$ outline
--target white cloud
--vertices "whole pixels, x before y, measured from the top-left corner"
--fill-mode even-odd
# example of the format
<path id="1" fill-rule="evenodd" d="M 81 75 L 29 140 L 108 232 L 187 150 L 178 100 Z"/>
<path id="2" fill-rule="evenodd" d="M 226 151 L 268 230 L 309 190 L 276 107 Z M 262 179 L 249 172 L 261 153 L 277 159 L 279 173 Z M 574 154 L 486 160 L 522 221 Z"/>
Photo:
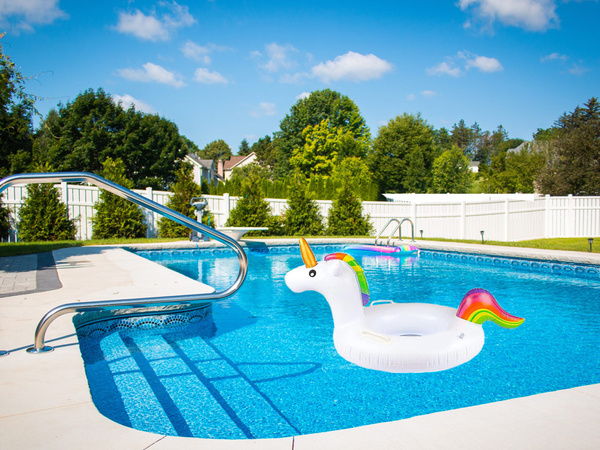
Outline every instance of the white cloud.
<path id="1" fill-rule="evenodd" d="M 426 69 L 426 73 L 430 75 L 449 75 L 454 77 L 458 77 L 463 74 L 462 70 L 456 66 L 454 62 L 450 62 L 444 61 L 436 66 Z"/>
<path id="2" fill-rule="evenodd" d="M 159 17 L 154 10 L 149 16 L 137 9 L 133 13 L 123 12 L 119 12 L 119 21 L 115 28 L 119 33 L 131 34 L 141 39 L 155 41 L 168 40 L 172 32 L 179 28 L 193 25 L 196 21 L 189 12 L 187 6 L 182 6 L 174 2 L 159 2 L 158 4 L 165 12 Z"/>
<path id="3" fill-rule="evenodd" d="M 421 92 L 421 96 L 422 95 L 425 97 L 432 97 L 437 96 L 437 92 L 430 90 L 425 90 Z"/>
<path id="4" fill-rule="evenodd" d="M 220 52 L 232 50 L 228 47 L 224 46 L 220 46 L 210 43 L 205 46 L 198 45 L 189 39 L 181 48 L 183 55 L 187 58 L 201 63 L 205 65 L 208 65 L 212 62 L 211 57 L 212 52 Z"/>
<path id="5" fill-rule="evenodd" d="M 570 69 L 567 71 L 571 74 L 577 76 L 581 76 L 590 71 L 591 70 L 587 68 L 580 64 L 576 63 L 574 63 Z"/>
<path id="6" fill-rule="evenodd" d="M 117 71 L 120 76 L 131 81 L 150 82 L 155 82 L 169 85 L 178 88 L 186 85 L 181 78 L 181 76 L 173 72 L 167 70 L 161 66 L 148 62 L 142 66 L 142 69 L 134 69 L 130 68 L 124 69 L 120 69 Z"/>
<path id="7" fill-rule="evenodd" d="M 261 102 L 258 107 L 254 110 L 250 112 L 250 115 L 257 118 L 267 116 L 272 116 L 277 114 L 276 107 L 274 103 L 265 102 Z"/>
<path id="8" fill-rule="evenodd" d="M 568 56 L 566 55 L 560 54 L 555 52 L 545 56 L 540 59 L 541 62 L 546 62 L 558 60 L 564 61 L 568 60 Z"/>
<path id="9" fill-rule="evenodd" d="M 482 72 L 490 73 L 504 70 L 501 64 L 496 58 L 476 55 L 465 51 L 463 52 L 458 52 L 455 57 L 449 57 L 443 62 L 431 68 L 426 69 L 426 73 L 429 75 L 449 75 L 454 77 L 458 77 L 462 75 L 472 68 L 475 68 Z M 461 63 L 463 67 L 458 67 Z"/>
<path id="10" fill-rule="evenodd" d="M 0 0 L 0 27 L 7 28 L 19 31 L 20 30 L 29 32 L 33 31 L 33 25 L 38 25 L 49 24 L 58 19 L 65 19 L 69 17 L 58 5 L 59 0 Z"/>
<path id="11" fill-rule="evenodd" d="M 474 67 L 478 69 L 483 72 L 489 72 L 487 73 L 495 72 L 503 70 L 503 67 L 497 59 L 483 56 L 473 55 L 467 54 L 463 54 L 459 51 L 459 56 L 463 56 L 466 61 L 466 65 L 465 67 L 467 70 Z"/>
<path id="12" fill-rule="evenodd" d="M 522 28 L 532 31 L 542 31 L 559 26 L 559 19 L 556 13 L 556 4 L 555 0 L 459 0 L 458 5 L 462 11 L 468 11 L 472 13 L 475 19 L 483 22 L 485 26 L 492 26 L 496 20 L 507 26 L 513 26 Z M 472 21 L 468 20 L 465 24 L 467 28 L 472 25 Z"/>
<path id="13" fill-rule="evenodd" d="M 204 84 L 227 84 L 228 80 L 224 76 L 219 73 L 215 71 L 211 71 L 205 68 L 197 68 L 194 74 L 194 81 Z"/>
<path id="14" fill-rule="evenodd" d="M 266 53 L 269 59 L 266 63 L 262 65 L 262 68 L 269 72 L 277 72 L 281 70 L 292 70 L 297 64 L 294 60 L 290 58 L 290 53 L 297 52 L 297 51 L 292 45 L 281 46 L 275 43 L 266 45 Z M 253 56 L 262 56 L 261 52 L 252 52 Z"/>
<path id="15" fill-rule="evenodd" d="M 124 109 L 129 109 L 133 105 L 137 111 L 139 111 L 152 114 L 152 113 L 156 113 L 156 110 L 149 104 L 135 98 L 128 94 L 122 95 L 113 95 L 112 97 L 115 104 L 121 103 Z"/>
<path id="16" fill-rule="evenodd" d="M 411 93 L 406 96 L 406 100 L 409 101 L 413 101 L 417 99 L 416 95 Z"/>
<path id="17" fill-rule="evenodd" d="M 392 64 L 372 54 L 366 55 L 360 54 L 351 51 L 343 55 L 337 56 L 332 62 L 331 60 L 312 67 L 311 71 L 313 76 L 326 83 L 331 81 L 348 80 L 357 82 L 380 78 L 386 73 L 392 70 Z"/>
<path id="18" fill-rule="evenodd" d="M 295 97 L 297 101 L 298 100 L 305 99 L 309 97 L 310 97 L 311 93 L 309 92 L 302 92 L 302 93 Z"/>

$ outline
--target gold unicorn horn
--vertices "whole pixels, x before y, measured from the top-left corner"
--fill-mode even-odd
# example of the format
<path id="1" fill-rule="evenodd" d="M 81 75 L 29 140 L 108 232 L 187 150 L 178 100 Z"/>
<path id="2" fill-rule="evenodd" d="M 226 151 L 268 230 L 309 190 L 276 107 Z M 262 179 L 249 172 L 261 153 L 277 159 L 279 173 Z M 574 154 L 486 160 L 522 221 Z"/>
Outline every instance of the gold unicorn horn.
<path id="1" fill-rule="evenodd" d="M 301 237 L 300 242 L 300 248 L 303 261 L 307 268 L 311 268 L 317 266 L 317 261 L 309 245 L 305 239 Z"/>

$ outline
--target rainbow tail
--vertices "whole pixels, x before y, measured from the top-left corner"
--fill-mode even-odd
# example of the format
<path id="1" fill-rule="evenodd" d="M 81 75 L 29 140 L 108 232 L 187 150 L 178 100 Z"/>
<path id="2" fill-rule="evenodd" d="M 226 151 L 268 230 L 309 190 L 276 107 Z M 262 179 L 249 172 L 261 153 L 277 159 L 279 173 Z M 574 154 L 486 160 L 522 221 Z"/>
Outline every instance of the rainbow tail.
<path id="1" fill-rule="evenodd" d="M 484 289 L 472 289 L 465 295 L 458 308 L 456 316 L 462 319 L 478 324 L 482 324 L 489 319 L 501 327 L 508 328 L 515 328 L 521 325 L 525 319 L 511 315 L 501 308 L 491 293 Z"/>

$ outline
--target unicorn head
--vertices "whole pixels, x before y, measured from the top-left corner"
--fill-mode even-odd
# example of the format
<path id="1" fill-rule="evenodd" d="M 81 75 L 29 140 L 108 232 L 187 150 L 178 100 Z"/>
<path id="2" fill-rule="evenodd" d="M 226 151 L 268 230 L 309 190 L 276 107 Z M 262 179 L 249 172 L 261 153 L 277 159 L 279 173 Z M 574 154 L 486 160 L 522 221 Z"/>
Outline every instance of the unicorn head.
<path id="1" fill-rule="evenodd" d="M 363 307 L 368 301 L 368 286 L 361 268 L 351 256 L 341 253 L 332 254 L 327 256 L 324 261 L 318 262 L 306 240 L 302 238 L 299 242 L 303 261 L 305 265 L 294 269 L 287 273 L 285 277 L 286 284 L 293 292 L 298 293 L 309 291 L 315 291 L 323 295 L 330 305 L 335 327 L 363 319 Z"/>

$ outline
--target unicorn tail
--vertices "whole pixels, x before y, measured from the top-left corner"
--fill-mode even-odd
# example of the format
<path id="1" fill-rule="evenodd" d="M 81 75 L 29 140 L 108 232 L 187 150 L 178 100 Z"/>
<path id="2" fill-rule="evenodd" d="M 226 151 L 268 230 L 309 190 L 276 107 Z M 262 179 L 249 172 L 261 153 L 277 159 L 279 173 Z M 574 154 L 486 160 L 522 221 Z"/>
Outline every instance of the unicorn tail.
<path id="1" fill-rule="evenodd" d="M 463 298 L 458 308 L 456 316 L 462 319 L 478 324 L 482 324 L 489 319 L 501 327 L 508 328 L 515 328 L 521 325 L 525 319 L 514 316 L 508 313 L 500 307 L 496 300 L 490 292 L 484 289 L 471 289 Z"/>

